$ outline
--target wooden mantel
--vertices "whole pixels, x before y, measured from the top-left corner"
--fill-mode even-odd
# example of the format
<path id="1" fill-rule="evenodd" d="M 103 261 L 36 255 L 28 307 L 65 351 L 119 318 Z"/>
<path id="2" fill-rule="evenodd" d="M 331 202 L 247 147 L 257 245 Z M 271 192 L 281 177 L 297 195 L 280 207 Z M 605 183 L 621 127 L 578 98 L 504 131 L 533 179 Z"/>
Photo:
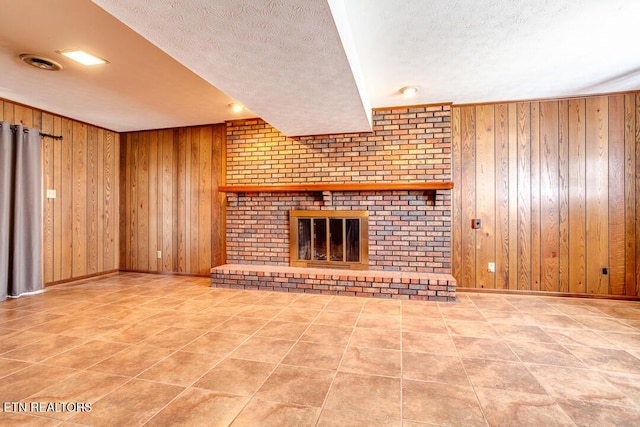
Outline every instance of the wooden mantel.
<path id="1" fill-rule="evenodd" d="M 259 185 L 223 185 L 218 187 L 219 192 L 236 193 L 277 192 L 315 192 L 338 191 L 408 191 L 423 191 L 446 190 L 453 189 L 454 185 L 452 181 L 427 181 L 423 182 L 375 182 L 325 183 L 291 184 Z"/>

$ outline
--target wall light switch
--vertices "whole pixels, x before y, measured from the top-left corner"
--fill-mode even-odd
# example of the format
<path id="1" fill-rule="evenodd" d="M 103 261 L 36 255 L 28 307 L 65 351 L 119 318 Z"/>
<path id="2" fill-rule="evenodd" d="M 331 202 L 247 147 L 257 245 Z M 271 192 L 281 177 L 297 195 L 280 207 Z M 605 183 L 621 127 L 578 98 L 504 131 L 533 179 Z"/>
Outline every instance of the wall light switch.
<path id="1" fill-rule="evenodd" d="M 55 199 L 56 197 L 56 190 L 54 189 L 47 189 L 46 192 L 46 197 L 49 199 Z"/>
<path id="2" fill-rule="evenodd" d="M 489 262 L 488 265 L 488 271 L 492 273 L 495 273 L 495 263 L 491 262 Z"/>
<path id="3" fill-rule="evenodd" d="M 160 259 L 162 258 L 162 253 L 161 251 L 157 251 L 157 258 Z"/>

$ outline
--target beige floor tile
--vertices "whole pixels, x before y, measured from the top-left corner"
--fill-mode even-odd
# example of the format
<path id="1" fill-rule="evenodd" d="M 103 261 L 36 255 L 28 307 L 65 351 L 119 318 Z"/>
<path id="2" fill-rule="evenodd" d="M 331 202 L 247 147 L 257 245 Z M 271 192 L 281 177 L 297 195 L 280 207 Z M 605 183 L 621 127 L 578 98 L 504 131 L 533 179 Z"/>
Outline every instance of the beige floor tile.
<path id="1" fill-rule="evenodd" d="M 3 378 L 0 382 L 0 399 L 4 402 L 16 402 L 21 401 L 47 387 L 64 380 L 77 372 L 71 369 L 59 367 L 34 364 L 11 374 Z"/>
<path id="2" fill-rule="evenodd" d="M 314 324 L 318 324 L 336 326 L 350 327 L 354 327 L 360 313 L 346 312 L 322 311 L 314 321 Z"/>
<path id="3" fill-rule="evenodd" d="M 231 424 L 232 427 L 253 427 L 257 426 L 266 427 L 288 427 L 311 426 L 315 425 L 320 409 L 315 407 L 302 406 L 289 403 L 273 402 L 256 398 L 251 400 L 243 410 Z"/>
<path id="4" fill-rule="evenodd" d="M 466 321 L 485 322 L 486 320 L 482 314 L 479 310 L 468 307 L 451 307 L 441 306 L 440 310 L 441 310 L 442 315 L 445 320 L 459 320 Z"/>
<path id="5" fill-rule="evenodd" d="M 479 338 L 459 336 L 454 336 L 452 337 L 460 356 L 464 358 L 478 358 L 502 360 L 513 361 L 518 361 L 518 357 L 505 342 L 495 339 Z"/>
<path id="6" fill-rule="evenodd" d="M 4 377 L 27 367 L 32 365 L 31 363 L 2 358 L 0 358 L 0 378 Z"/>
<path id="7" fill-rule="evenodd" d="M 588 401 L 596 403 L 610 404 L 626 406 L 631 405 L 631 401 L 620 391 L 609 383 L 598 373 L 592 370 L 566 367 L 560 366 L 532 365 L 528 364 L 527 366 L 537 380 L 545 389 L 549 395 L 559 398 Z"/>
<path id="8" fill-rule="evenodd" d="M 430 317 L 402 316 L 402 332 L 431 333 L 448 334 L 448 330 L 444 320 L 442 318 Z"/>
<path id="9" fill-rule="evenodd" d="M 364 304 L 364 300 L 357 298 L 335 298 L 325 306 L 325 310 L 329 311 L 346 312 L 351 312 L 360 313 Z"/>
<path id="10" fill-rule="evenodd" d="M 269 322 L 264 319 L 249 318 L 239 317 L 234 317 L 218 325 L 215 329 L 215 331 L 220 332 L 242 334 L 253 334 Z"/>
<path id="11" fill-rule="evenodd" d="M 605 340 L 613 343 L 619 348 L 624 350 L 635 351 L 640 351 L 640 333 L 624 333 L 608 332 L 604 333 L 600 332 L 599 335 L 603 336 Z"/>
<path id="12" fill-rule="evenodd" d="M 436 318 L 443 318 L 439 307 L 437 303 L 430 302 L 424 301 L 402 301 L 402 312 L 403 316 L 425 317 Z M 463 305 L 459 303 L 454 303 L 456 307 L 460 307 Z"/>
<path id="13" fill-rule="evenodd" d="M 127 348 L 104 360 L 90 367 L 90 370 L 118 375 L 129 376 L 136 376 L 148 368 L 166 357 L 174 351 L 167 349 L 138 344 Z"/>
<path id="14" fill-rule="evenodd" d="M 13 331 L 7 334 L 2 337 L 2 347 L 0 350 L 0 355 L 27 345 L 33 344 L 39 341 L 56 336 L 51 334 L 38 332 L 26 331 Z"/>
<path id="15" fill-rule="evenodd" d="M 370 328 L 364 328 L 356 327 L 351 338 L 350 345 L 358 347 L 376 348 L 396 350 L 400 350 L 401 346 L 401 334 L 399 330 L 376 329 Z"/>
<path id="16" fill-rule="evenodd" d="M 450 384 L 469 385 L 469 381 L 461 360 L 458 356 L 451 356 L 421 353 L 416 353 L 402 352 L 402 378 L 407 379 L 445 383 Z"/>
<path id="17" fill-rule="evenodd" d="M 288 340 L 298 340 L 309 326 L 308 324 L 302 323 L 283 322 L 272 320 L 262 327 L 255 335 Z"/>
<path id="18" fill-rule="evenodd" d="M 147 338 L 143 342 L 144 344 L 159 347 L 177 350 L 193 341 L 206 333 L 206 330 L 194 329 L 190 329 L 179 327 L 169 327 Z"/>
<path id="19" fill-rule="evenodd" d="M 364 374 L 389 376 L 394 377 L 399 377 L 401 373 L 402 353 L 397 350 L 392 350 L 373 348 L 363 348 L 350 346 L 347 349 L 339 369 L 340 371 Z"/>
<path id="20" fill-rule="evenodd" d="M 277 321 L 289 322 L 310 323 L 317 317 L 320 312 L 319 310 L 305 309 L 290 308 L 286 308 L 273 319 Z"/>
<path id="21" fill-rule="evenodd" d="M 510 341 L 509 345 L 522 361 L 526 363 L 530 363 L 561 366 L 574 367 L 583 367 L 586 365 L 577 358 L 565 347 L 559 344 L 541 343 L 526 342 L 520 341 Z"/>
<path id="22" fill-rule="evenodd" d="M 275 366 L 274 364 L 246 360 L 232 359 L 229 358 L 222 361 L 208 372 L 199 380 L 193 386 L 221 392 L 244 396 L 249 396 L 256 392 L 258 389 L 271 373 Z"/>
<path id="23" fill-rule="evenodd" d="M 367 414 L 352 412 L 341 412 L 329 409 L 324 409 L 321 414 L 317 426 L 320 427 L 342 427 L 346 426 L 353 427 L 401 427 L 402 423 L 401 419 L 381 418 L 372 417 Z"/>
<path id="24" fill-rule="evenodd" d="M 187 389 L 148 422 L 145 426 L 215 426 L 224 427 L 228 426 L 247 403 L 248 398 L 213 391 L 197 389 Z"/>
<path id="25" fill-rule="evenodd" d="M 480 406 L 472 387 L 438 383 L 403 380 L 403 415 L 404 419 L 440 425 L 473 426 L 486 426 Z"/>
<path id="26" fill-rule="evenodd" d="M 325 408 L 342 412 L 353 411 L 375 417 L 400 418 L 401 411 L 400 404 L 400 378 L 385 377 L 338 372 L 329 392 L 326 403 Z"/>
<path id="27" fill-rule="evenodd" d="M 312 324 L 300 338 L 301 341 L 305 341 L 325 344 L 344 345 L 348 343 L 352 333 L 353 328 L 334 326 Z"/>
<path id="28" fill-rule="evenodd" d="M 15 426 L 26 427 L 53 427 L 61 425 L 59 420 L 33 415 L 29 415 L 25 413 L 17 412 L 18 408 L 15 412 L 4 412 L 0 420 L 0 426 L 4 426 L 11 427 Z"/>
<path id="29" fill-rule="evenodd" d="M 369 328 L 392 329 L 401 329 L 401 315 L 375 314 L 369 314 L 361 313 L 356 325 L 358 327 Z"/>
<path id="30" fill-rule="evenodd" d="M 270 306 L 254 305 L 250 305 L 238 313 L 243 317 L 247 317 L 271 320 L 278 314 L 284 310 L 277 307 Z"/>
<path id="31" fill-rule="evenodd" d="M 516 391 L 526 393 L 547 394 L 545 390 L 532 375 L 524 364 L 517 362 L 512 362 L 481 359 L 463 359 L 463 363 L 471 383 L 476 387 L 483 387 L 496 389 Z"/>
<path id="32" fill-rule="evenodd" d="M 558 314 L 527 314 L 528 317 L 532 324 L 539 326 L 549 327 L 554 328 L 577 329 L 586 329 L 586 326 L 569 316 Z"/>
<path id="33" fill-rule="evenodd" d="M 81 424 L 96 426 L 135 425 L 141 425 L 152 417 L 183 391 L 183 387 L 134 379 L 99 400 L 93 403 L 91 412 L 78 413 L 69 420 Z"/>
<path id="34" fill-rule="evenodd" d="M 596 316 L 573 315 L 572 318 L 591 329 L 598 331 L 605 331 L 621 333 L 632 333 L 636 332 L 634 328 L 622 322 L 610 317 Z"/>
<path id="35" fill-rule="evenodd" d="M 480 338 L 498 338 L 498 334 L 491 324 L 485 321 L 478 322 L 458 320 L 448 320 L 447 318 L 446 323 L 450 334 L 464 336 Z"/>
<path id="36" fill-rule="evenodd" d="M 607 371 L 640 375 L 640 360 L 624 350 L 601 348 L 594 348 L 582 346 L 565 346 L 571 353 L 582 361 L 588 366 L 600 371 Z"/>
<path id="37" fill-rule="evenodd" d="M 503 324 L 493 324 L 494 329 L 502 339 L 517 341 L 538 342 L 555 343 L 557 342 L 548 334 L 544 330 L 537 326 L 529 325 Z"/>
<path id="38" fill-rule="evenodd" d="M 107 341 L 129 344 L 135 344 L 160 332 L 168 328 L 162 325 L 146 323 L 147 322 L 143 322 L 130 325 L 109 334 L 103 335 L 101 339 Z"/>
<path id="39" fill-rule="evenodd" d="M 368 299 L 365 303 L 361 313 L 366 314 L 373 314 L 396 315 L 400 315 L 402 311 L 402 305 L 401 301 L 399 301 Z"/>
<path id="40" fill-rule="evenodd" d="M 95 402 L 107 394 L 129 381 L 127 377 L 118 376 L 88 371 L 81 371 L 49 386 L 32 395 L 22 401 L 29 402 L 68 402 L 91 403 Z M 75 415 L 78 410 L 73 411 L 53 411 L 42 414 L 48 417 L 65 420 Z"/>
<path id="41" fill-rule="evenodd" d="M 283 365 L 280 365 L 269 377 L 258 391 L 256 397 L 267 400 L 308 406 L 321 407 L 334 376 L 334 371 Z"/>
<path id="42" fill-rule="evenodd" d="M 277 339 L 259 336 L 253 336 L 248 339 L 231 353 L 229 357 L 240 359 L 244 359 L 264 362 L 277 363 L 286 355 L 293 346 L 295 341 Z"/>
<path id="43" fill-rule="evenodd" d="M 191 353 L 182 351 L 178 351 L 157 363 L 138 375 L 139 378 L 157 381 L 165 383 L 186 386 L 190 386 L 219 361 L 219 356 L 197 353 Z"/>
<path id="44" fill-rule="evenodd" d="M 414 352 L 430 353 L 448 355 L 457 355 L 458 353 L 454 342 L 450 336 L 446 334 L 425 334 L 409 332 L 403 332 L 402 337 L 402 347 L 403 351 Z"/>
<path id="45" fill-rule="evenodd" d="M 94 340 L 80 345 L 72 349 L 54 356 L 44 361 L 43 363 L 53 365 L 79 369 L 85 369 L 92 365 L 96 364 L 129 347 L 128 344 L 114 343 L 98 340 Z"/>
<path id="46" fill-rule="evenodd" d="M 345 350 L 345 345 L 337 346 L 325 344 L 301 341 L 294 346 L 283 361 L 283 364 L 308 367 L 313 368 L 337 370 Z"/>
<path id="47" fill-rule="evenodd" d="M 246 340 L 250 336 L 246 335 L 217 332 L 208 332 L 193 341 L 182 348 L 183 351 L 203 353 L 221 356 L 225 356 L 232 352 Z"/>
<path id="48" fill-rule="evenodd" d="M 608 340 L 598 333 L 590 330 L 583 330 L 577 333 L 572 329 L 564 329 L 543 327 L 544 332 L 551 337 L 558 343 L 564 345 L 580 345 L 592 347 L 611 348 L 618 348 L 618 345 Z"/>
<path id="49" fill-rule="evenodd" d="M 491 389 L 479 387 L 475 390 L 488 422 L 492 426 L 516 427 L 527 426 L 565 426 L 570 427 L 575 425 L 572 420 L 557 403 L 555 399 L 547 395 L 534 394 L 512 391 Z"/>
<path id="50" fill-rule="evenodd" d="M 34 343 L 23 346 L 9 352 L 3 353 L 2 357 L 6 358 L 19 360 L 27 362 L 38 362 L 78 346 L 85 341 L 80 338 L 64 336 L 65 335 L 52 335 Z"/>
<path id="51" fill-rule="evenodd" d="M 640 375 L 634 375 L 606 372 L 600 372 L 601 377 L 605 379 L 608 383 L 613 385 L 618 390 L 625 394 L 633 402 L 640 407 Z"/>
<path id="52" fill-rule="evenodd" d="M 625 407 L 573 400 L 560 400 L 559 404 L 566 413 L 573 419 L 576 425 L 581 426 L 636 426 L 640 425 L 640 410 L 636 407 Z"/>

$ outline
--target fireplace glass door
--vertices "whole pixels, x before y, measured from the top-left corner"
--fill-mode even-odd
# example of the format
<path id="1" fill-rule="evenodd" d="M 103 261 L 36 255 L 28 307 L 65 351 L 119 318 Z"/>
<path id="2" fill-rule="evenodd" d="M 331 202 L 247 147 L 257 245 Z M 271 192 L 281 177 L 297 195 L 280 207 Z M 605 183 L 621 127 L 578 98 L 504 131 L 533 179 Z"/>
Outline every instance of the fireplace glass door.
<path id="1" fill-rule="evenodd" d="M 353 269 L 368 269 L 368 213 L 364 211 L 291 211 L 290 215 L 291 233 L 291 265 L 306 267 L 323 267 Z"/>

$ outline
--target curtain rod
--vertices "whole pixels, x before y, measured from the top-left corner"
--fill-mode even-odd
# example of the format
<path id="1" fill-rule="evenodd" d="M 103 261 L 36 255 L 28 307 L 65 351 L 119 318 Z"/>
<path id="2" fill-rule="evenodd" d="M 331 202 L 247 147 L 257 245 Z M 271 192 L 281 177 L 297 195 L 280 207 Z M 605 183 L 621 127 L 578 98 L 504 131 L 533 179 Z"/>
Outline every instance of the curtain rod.
<path id="1" fill-rule="evenodd" d="M 63 136 L 61 135 L 54 135 L 41 132 L 40 131 L 40 136 L 42 137 L 46 137 L 51 138 L 57 140 L 63 140 Z"/>

